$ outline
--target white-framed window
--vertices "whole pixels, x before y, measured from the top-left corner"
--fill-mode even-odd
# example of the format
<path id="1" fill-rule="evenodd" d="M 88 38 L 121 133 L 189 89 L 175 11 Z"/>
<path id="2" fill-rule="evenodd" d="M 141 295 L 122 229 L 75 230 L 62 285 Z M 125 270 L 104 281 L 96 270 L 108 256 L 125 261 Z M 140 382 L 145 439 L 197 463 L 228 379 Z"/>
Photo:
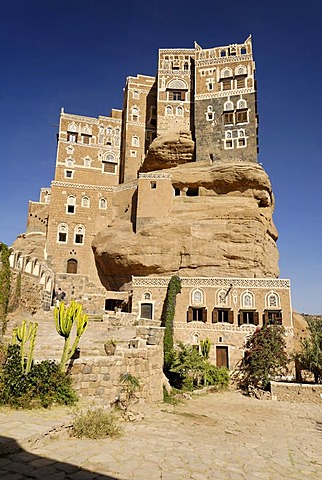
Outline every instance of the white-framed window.
<path id="1" fill-rule="evenodd" d="M 199 305 L 204 304 L 204 293 L 203 291 L 199 289 L 196 289 L 192 291 L 191 296 L 192 304 L 195 305 Z"/>
<path id="2" fill-rule="evenodd" d="M 233 111 L 234 109 L 234 105 L 232 101 L 226 101 L 224 104 L 224 111 Z"/>
<path id="3" fill-rule="evenodd" d="M 116 136 L 120 136 L 120 129 L 118 128 L 115 129 L 115 134 Z"/>
<path id="4" fill-rule="evenodd" d="M 73 167 L 75 162 L 75 160 L 73 158 L 69 157 L 65 159 L 65 165 L 70 168 L 71 167 Z"/>
<path id="5" fill-rule="evenodd" d="M 133 94 L 132 95 L 133 99 L 139 99 L 139 91 L 137 90 L 133 90 Z"/>
<path id="6" fill-rule="evenodd" d="M 93 160 L 89 157 L 85 157 L 83 160 L 84 164 L 84 167 L 90 167 L 91 165 L 91 161 Z"/>
<path id="7" fill-rule="evenodd" d="M 62 243 L 67 243 L 68 237 L 68 225 L 64 223 L 58 225 L 57 236 L 57 242 Z"/>
<path id="8" fill-rule="evenodd" d="M 99 132 L 98 139 L 98 143 L 102 144 L 104 141 L 104 125 L 100 125 L 102 126 L 99 126 Z"/>
<path id="9" fill-rule="evenodd" d="M 233 134 L 231 130 L 227 130 L 226 132 L 225 130 L 224 148 L 227 149 L 233 149 L 234 147 L 234 145 Z"/>
<path id="10" fill-rule="evenodd" d="M 144 292 L 142 296 L 143 299 L 146 300 L 151 300 L 152 298 L 152 294 L 149 292 Z"/>
<path id="11" fill-rule="evenodd" d="M 131 114 L 132 120 L 133 122 L 137 122 L 139 119 L 139 109 L 137 107 L 133 106 L 131 110 Z"/>
<path id="12" fill-rule="evenodd" d="M 237 102 L 237 109 L 245 109 L 247 108 L 247 104 L 246 100 L 242 99 L 239 99 Z"/>
<path id="13" fill-rule="evenodd" d="M 67 199 L 66 212 L 67 213 L 71 214 L 75 214 L 76 206 L 76 197 L 73 195 L 69 195 Z"/>
<path id="14" fill-rule="evenodd" d="M 81 200 L 81 203 L 82 207 L 86 207 L 86 208 L 90 207 L 90 198 L 87 196 L 83 196 Z"/>
<path id="15" fill-rule="evenodd" d="M 269 292 L 266 296 L 266 307 L 269 309 L 280 308 L 280 299 L 279 295 L 275 292 Z"/>
<path id="16" fill-rule="evenodd" d="M 214 119 L 214 115 L 213 108 L 211 105 L 208 105 L 207 109 L 206 116 L 207 121 L 212 121 Z"/>
<path id="17" fill-rule="evenodd" d="M 182 116 L 183 114 L 183 107 L 179 106 L 176 108 L 176 115 L 178 116 Z"/>
<path id="18" fill-rule="evenodd" d="M 104 198 L 100 198 L 99 201 L 99 209 L 107 209 L 107 200 Z"/>
<path id="19" fill-rule="evenodd" d="M 210 91 L 212 91 L 214 87 L 214 81 L 213 79 L 209 79 L 208 81 L 207 79 L 207 89 Z"/>
<path id="20" fill-rule="evenodd" d="M 247 70 L 245 66 L 244 65 L 240 65 L 235 68 L 235 75 L 245 75 L 247 74 Z"/>
<path id="21" fill-rule="evenodd" d="M 232 72 L 231 68 L 225 67 L 227 68 L 222 69 L 221 72 L 221 78 L 229 78 L 233 76 L 233 72 Z"/>
<path id="22" fill-rule="evenodd" d="M 65 171 L 64 169 L 64 174 L 65 178 L 72 179 L 74 175 L 74 171 L 72 170 L 66 169 Z"/>
<path id="23" fill-rule="evenodd" d="M 136 157 L 137 156 L 137 152 L 133 150 L 131 150 L 130 153 L 131 157 Z"/>
<path id="24" fill-rule="evenodd" d="M 217 292 L 217 301 L 219 305 L 227 305 L 228 301 L 228 295 L 226 290 L 222 289 Z"/>
<path id="25" fill-rule="evenodd" d="M 199 344 L 199 337 L 200 337 L 199 333 L 195 332 L 194 334 L 193 332 L 192 339 L 192 344 L 197 345 L 195 344 Z"/>
<path id="26" fill-rule="evenodd" d="M 237 133 L 238 133 L 237 144 L 237 148 L 242 148 L 247 146 L 247 140 L 245 134 L 245 130 L 243 129 L 239 129 Z"/>
<path id="27" fill-rule="evenodd" d="M 132 146 L 139 147 L 139 137 L 135 135 L 136 136 L 132 136 Z"/>
<path id="28" fill-rule="evenodd" d="M 170 105 L 166 106 L 165 111 L 166 116 L 170 116 L 174 113 L 173 112 L 172 106 L 168 106 Z"/>
<path id="29" fill-rule="evenodd" d="M 107 135 L 112 135 L 113 131 L 111 127 L 107 127 L 106 131 Z"/>
<path id="30" fill-rule="evenodd" d="M 247 292 L 243 292 L 241 296 L 241 304 L 243 308 L 254 308 L 254 296 L 252 292 L 246 291 Z"/>
<path id="31" fill-rule="evenodd" d="M 82 225 L 77 225 L 74 230 L 74 243 L 77 244 L 84 244 L 85 232 L 85 227 Z"/>
<path id="32" fill-rule="evenodd" d="M 118 147 L 119 145 L 120 147 L 120 138 L 119 137 L 115 137 L 114 140 L 114 146 Z"/>

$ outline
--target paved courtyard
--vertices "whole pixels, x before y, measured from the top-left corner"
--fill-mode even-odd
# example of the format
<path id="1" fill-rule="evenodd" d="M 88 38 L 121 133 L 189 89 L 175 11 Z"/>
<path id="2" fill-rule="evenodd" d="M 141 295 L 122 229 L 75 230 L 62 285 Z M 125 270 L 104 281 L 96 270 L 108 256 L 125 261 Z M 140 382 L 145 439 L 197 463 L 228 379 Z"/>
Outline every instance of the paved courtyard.
<path id="1" fill-rule="evenodd" d="M 197 397 L 174 407 L 166 404 L 150 406 L 141 405 L 137 408 L 145 413 L 145 420 L 135 423 L 127 423 L 122 437 L 115 440 L 78 440 L 67 437 L 64 433 L 43 435 L 54 427 L 70 421 L 70 412 L 65 409 L 35 412 L 15 412 L 0 410 L 0 415 L 2 450 L 7 444 L 8 438 L 15 439 L 23 449 L 20 453 L 3 454 L 0 458 L 0 479 L 5 480 L 19 480 L 25 478 L 60 480 L 66 479 L 135 480 L 204 480 L 208 479 L 239 480 L 245 479 L 290 480 L 322 479 L 322 405 L 296 404 L 247 398 L 234 391 Z"/>

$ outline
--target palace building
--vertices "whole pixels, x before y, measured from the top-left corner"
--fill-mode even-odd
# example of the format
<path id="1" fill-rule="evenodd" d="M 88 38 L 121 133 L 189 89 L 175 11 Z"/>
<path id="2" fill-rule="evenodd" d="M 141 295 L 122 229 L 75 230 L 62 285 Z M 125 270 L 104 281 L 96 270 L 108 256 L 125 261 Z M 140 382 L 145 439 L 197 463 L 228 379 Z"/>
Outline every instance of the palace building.
<path id="1" fill-rule="evenodd" d="M 159 322 L 169 280 L 174 273 L 181 278 L 182 292 L 178 295 L 175 322 L 175 338 L 196 345 L 207 336 L 214 344 L 212 355 L 218 365 L 233 366 L 241 357 L 245 336 L 265 322 L 283 323 L 290 339 L 293 331 L 289 280 L 278 278 L 278 251 L 276 245 L 277 233 L 272 220 L 274 201 L 269 179 L 257 161 L 258 137 L 257 91 L 251 36 L 244 43 L 205 49 L 196 43 L 192 49 L 159 49 L 156 77 L 141 75 L 127 77 L 122 110 L 112 109 L 110 116 L 103 115 L 96 118 L 68 113 L 62 109 L 60 114 L 55 175 L 50 187 L 41 188 L 39 202 L 29 201 L 27 228 L 24 238 L 25 243 L 39 237 L 43 242 L 43 257 L 28 255 L 22 258 L 21 240 L 13 245 L 11 266 L 36 276 L 43 287 L 43 303 L 48 307 L 54 285 L 64 288 L 69 300 L 74 298 L 82 302 L 87 310 L 100 314 L 120 307 L 129 317 Z"/>

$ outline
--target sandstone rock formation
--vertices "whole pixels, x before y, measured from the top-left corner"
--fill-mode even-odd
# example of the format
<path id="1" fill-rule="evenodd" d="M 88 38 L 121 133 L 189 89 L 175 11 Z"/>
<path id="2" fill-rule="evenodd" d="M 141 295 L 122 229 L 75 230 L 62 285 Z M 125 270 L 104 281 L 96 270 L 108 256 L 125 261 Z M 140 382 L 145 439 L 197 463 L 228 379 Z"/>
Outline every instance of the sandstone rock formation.
<path id="1" fill-rule="evenodd" d="M 178 165 L 193 161 L 195 143 L 192 139 L 190 132 L 182 132 L 178 133 L 172 132 L 174 133 L 167 133 L 156 138 L 153 141 L 150 145 L 147 155 L 139 172 L 144 172 L 162 169 L 172 168 Z"/>
<path id="2" fill-rule="evenodd" d="M 116 215 L 111 225 L 99 233 L 93 241 L 93 249 L 99 269 L 111 289 L 124 288 L 131 280 L 131 275 L 157 275 L 166 276 L 176 274 L 183 276 L 206 276 L 277 277 L 279 272 L 278 267 L 277 232 L 272 219 L 274 200 L 269 178 L 261 166 L 252 162 L 237 162 L 225 163 L 193 162 L 171 168 L 172 182 L 173 187 L 180 190 L 180 196 L 173 196 L 170 210 L 166 216 L 147 218 L 139 227 L 120 215 Z M 191 187 L 199 192 L 197 196 L 189 196 Z"/>

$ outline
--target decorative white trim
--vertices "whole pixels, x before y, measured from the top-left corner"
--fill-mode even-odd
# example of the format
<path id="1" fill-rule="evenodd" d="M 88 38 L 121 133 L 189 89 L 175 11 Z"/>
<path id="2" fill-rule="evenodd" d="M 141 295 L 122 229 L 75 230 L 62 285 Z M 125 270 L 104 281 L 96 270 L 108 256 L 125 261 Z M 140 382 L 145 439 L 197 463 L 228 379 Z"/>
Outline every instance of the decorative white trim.
<path id="1" fill-rule="evenodd" d="M 231 277 L 233 278 L 225 277 L 181 277 L 181 286 L 184 288 L 190 288 L 197 287 L 195 288 L 216 287 L 214 288 L 222 287 L 249 288 L 290 289 L 290 279 L 268 278 L 241 278 Z M 167 287 L 171 277 L 144 277 L 132 276 L 132 285 L 135 287 Z"/>
<path id="2" fill-rule="evenodd" d="M 144 179 L 142 178 L 149 179 L 171 179 L 172 177 L 173 176 L 169 173 L 140 173 L 139 175 L 139 179 Z"/>
<path id="3" fill-rule="evenodd" d="M 216 92 L 205 94 L 196 94 L 195 97 L 196 100 L 219 98 L 226 97 L 234 95 L 248 94 L 255 93 L 255 90 L 252 86 L 251 88 L 247 88 L 230 90 L 224 91 Z"/>
<path id="4" fill-rule="evenodd" d="M 195 66 L 197 67 L 211 65 L 215 65 L 234 62 L 252 61 L 254 59 L 253 58 L 252 54 L 242 54 L 244 55 L 236 56 L 228 56 L 228 55 L 224 57 L 215 57 L 208 59 L 204 59 L 196 60 L 195 62 Z M 224 50 L 225 47 L 217 47 L 223 50 Z"/>
<path id="5" fill-rule="evenodd" d="M 81 189 L 95 190 L 114 191 L 114 187 L 96 185 L 80 184 L 58 181 L 52 181 L 51 184 L 52 187 L 69 187 Z"/>

